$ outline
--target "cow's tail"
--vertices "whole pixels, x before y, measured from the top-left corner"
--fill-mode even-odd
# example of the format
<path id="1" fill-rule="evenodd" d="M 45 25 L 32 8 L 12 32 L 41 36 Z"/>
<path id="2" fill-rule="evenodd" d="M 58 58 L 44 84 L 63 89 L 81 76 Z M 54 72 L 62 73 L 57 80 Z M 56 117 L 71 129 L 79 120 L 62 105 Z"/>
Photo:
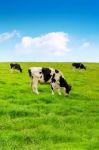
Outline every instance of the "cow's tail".
<path id="1" fill-rule="evenodd" d="M 32 76 L 31 69 L 28 69 L 29 76 L 32 78 Z"/>

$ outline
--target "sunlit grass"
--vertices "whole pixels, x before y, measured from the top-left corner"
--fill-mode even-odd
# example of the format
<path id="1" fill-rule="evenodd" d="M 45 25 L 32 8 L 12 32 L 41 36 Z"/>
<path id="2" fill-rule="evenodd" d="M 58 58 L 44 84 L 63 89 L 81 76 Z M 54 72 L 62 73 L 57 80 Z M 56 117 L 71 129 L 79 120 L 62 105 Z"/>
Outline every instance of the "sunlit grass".
<path id="1" fill-rule="evenodd" d="M 10 73 L 9 63 L 0 63 L 0 150 L 55 150 L 59 149 L 60 150 L 99 150 L 99 64 L 91 63 L 86 63 L 87 67 L 87 70 L 83 72 L 79 72 L 79 70 L 73 72 L 71 65 L 71 63 L 20 63 L 23 68 L 23 73 L 21 74 L 16 72 Z M 28 75 L 28 68 L 32 66 L 41 66 L 52 67 L 58 69 L 62 71 L 68 83 L 72 84 L 72 90 L 69 97 L 65 97 L 62 92 L 62 96 L 59 96 L 56 91 L 54 96 L 51 95 L 51 90 L 50 85 L 39 85 L 38 89 L 41 95 L 37 95 L 32 92 L 30 85 L 30 79 Z"/>

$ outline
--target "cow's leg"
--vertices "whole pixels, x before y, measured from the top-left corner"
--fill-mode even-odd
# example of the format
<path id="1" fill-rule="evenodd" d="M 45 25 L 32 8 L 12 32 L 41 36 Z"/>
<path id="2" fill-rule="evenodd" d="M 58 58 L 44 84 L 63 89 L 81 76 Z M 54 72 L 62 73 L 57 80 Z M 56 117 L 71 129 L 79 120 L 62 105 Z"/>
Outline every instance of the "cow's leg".
<path id="1" fill-rule="evenodd" d="M 58 94 L 61 95 L 60 88 L 59 84 L 55 82 L 52 82 L 51 85 L 52 91 L 52 95 L 54 95 L 54 90 L 57 89 L 58 90 Z"/>
<path id="2" fill-rule="evenodd" d="M 38 96 L 39 93 L 37 87 L 35 88 L 35 92 Z"/>
<path id="3" fill-rule="evenodd" d="M 11 67 L 11 73 L 13 73 L 13 69 Z"/>
<path id="4" fill-rule="evenodd" d="M 81 70 L 80 68 L 80 72 L 83 72 L 82 68 Z"/>
<path id="5" fill-rule="evenodd" d="M 58 88 L 58 94 L 61 95 L 60 88 Z"/>
<path id="6" fill-rule="evenodd" d="M 20 73 L 20 70 L 18 68 L 17 72 Z"/>
<path id="7" fill-rule="evenodd" d="M 54 89 L 52 85 L 51 84 L 52 94 L 53 96 L 54 94 Z"/>
<path id="8" fill-rule="evenodd" d="M 38 80 L 37 80 L 35 88 L 35 93 L 38 94 L 39 94 L 38 89 Z"/>
<path id="9" fill-rule="evenodd" d="M 73 71 L 75 72 L 75 67 L 73 67 Z"/>
<path id="10" fill-rule="evenodd" d="M 32 86 L 33 93 L 34 92 L 37 94 L 39 94 L 38 90 L 37 86 L 38 88 L 38 80 L 36 79 L 37 80 L 33 79 Z"/>
<path id="11" fill-rule="evenodd" d="M 51 83 L 50 86 L 51 84 L 52 94 L 53 95 L 54 95 L 55 83 Z"/>
<path id="12" fill-rule="evenodd" d="M 57 90 L 59 95 L 61 95 L 60 88 L 60 87 L 59 83 L 55 82 L 55 87 Z"/>
<path id="13" fill-rule="evenodd" d="M 34 93 L 39 94 L 37 87 L 37 85 L 32 84 L 32 88 L 33 92 L 36 92 Z"/>

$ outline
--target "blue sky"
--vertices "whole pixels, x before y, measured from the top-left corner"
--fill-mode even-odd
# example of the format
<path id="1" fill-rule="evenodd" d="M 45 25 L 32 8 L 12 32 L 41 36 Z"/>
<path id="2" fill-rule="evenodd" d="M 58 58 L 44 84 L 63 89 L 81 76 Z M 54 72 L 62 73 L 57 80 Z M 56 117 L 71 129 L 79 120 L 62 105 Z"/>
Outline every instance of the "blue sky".
<path id="1" fill-rule="evenodd" d="M 0 61 L 76 61 L 95 62 L 99 62 L 99 4 L 98 0 L 0 0 Z"/>

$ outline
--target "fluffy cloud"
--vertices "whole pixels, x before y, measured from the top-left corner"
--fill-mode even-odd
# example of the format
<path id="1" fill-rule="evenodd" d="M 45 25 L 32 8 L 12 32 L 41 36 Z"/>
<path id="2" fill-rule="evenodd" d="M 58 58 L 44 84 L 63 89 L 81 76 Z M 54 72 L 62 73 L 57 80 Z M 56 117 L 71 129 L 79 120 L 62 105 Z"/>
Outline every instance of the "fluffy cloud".
<path id="1" fill-rule="evenodd" d="M 0 42 L 2 42 L 6 41 L 15 37 L 20 37 L 20 35 L 18 31 L 15 30 L 11 32 L 7 32 L 0 34 Z"/>
<path id="2" fill-rule="evenodd" d="M 62 56 L 67 52 L 70 51 L 70 50 L 67 45 L 68 45 L 69 39 L 68 34 L 67 34 L 63 32 L 52 32 L 38 37 L 34 37 L 26 36 L 22 38 L 20 43 L 16 44 L 15 48 L 17 52 L 19 52 L 25 54 L 50 54 Z"/>

